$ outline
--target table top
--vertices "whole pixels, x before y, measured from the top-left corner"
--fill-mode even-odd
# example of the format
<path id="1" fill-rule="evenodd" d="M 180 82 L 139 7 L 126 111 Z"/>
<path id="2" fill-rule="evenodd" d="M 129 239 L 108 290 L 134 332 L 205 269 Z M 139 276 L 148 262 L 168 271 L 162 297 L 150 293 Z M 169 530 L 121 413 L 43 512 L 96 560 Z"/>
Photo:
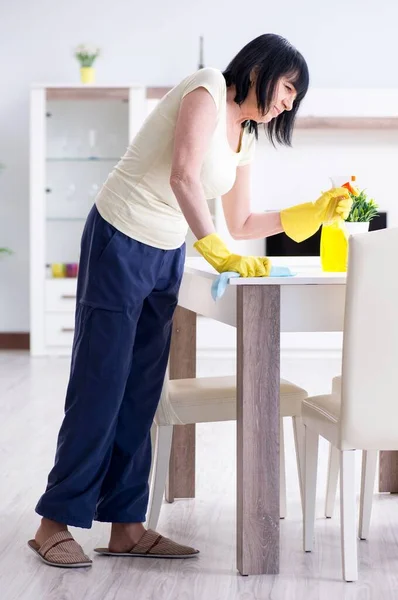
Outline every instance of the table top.
<path id="1" fill-rule="evenodd" d="M 285 266 L 290 268 L 292 272 L 297 274 L 293 277 L 267 277 L 245 278 L 232 278 L 229 283 L 234 286 L 239 285 L 279 285 L 283 286 L 298 285 L 346 285 L 346 273 L 326 273 L 322 271 L 319 257 L 271 257 L 272 265 L 279 266 Z M 219 275 L 202 257 L 194 258 L 189 257 L 186 260 L 184 272 L 206 278 L 214 279 Z"/>

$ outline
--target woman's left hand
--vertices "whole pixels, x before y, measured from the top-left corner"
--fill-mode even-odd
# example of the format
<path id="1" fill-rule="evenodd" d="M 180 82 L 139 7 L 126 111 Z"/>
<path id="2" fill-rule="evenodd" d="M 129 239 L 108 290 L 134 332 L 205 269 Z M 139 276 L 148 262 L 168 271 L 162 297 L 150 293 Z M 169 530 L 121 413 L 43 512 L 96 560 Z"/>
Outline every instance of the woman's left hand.
<path id="1" fill-rule="evenodd" d="M 346 188 L 334 188 L 322 194 L 314 203 L 308 203 L 297 205 L 281 211 L 280 216 L 282 225 L 285 232 L 290 238 L 297 242 L 301 242 L 315 234 L 323 223 L 347 218 L 352 206 L 352 200 L 348 191 Z"/>

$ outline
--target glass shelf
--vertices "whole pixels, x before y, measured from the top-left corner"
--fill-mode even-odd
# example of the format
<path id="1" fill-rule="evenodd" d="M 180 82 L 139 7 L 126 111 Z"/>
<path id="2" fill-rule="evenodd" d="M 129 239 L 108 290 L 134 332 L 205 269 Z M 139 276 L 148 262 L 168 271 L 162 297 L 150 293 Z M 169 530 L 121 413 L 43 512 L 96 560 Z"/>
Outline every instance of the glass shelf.
<path id="1" fill-rule="evenodd" d="M 48 162 L 85 162 L 83 163 L 92 162 L 118 162 L 120 159 L 120 157 L 64 157 L 60 158 L 54 157 L 49 157 L 45 160 Z"/>

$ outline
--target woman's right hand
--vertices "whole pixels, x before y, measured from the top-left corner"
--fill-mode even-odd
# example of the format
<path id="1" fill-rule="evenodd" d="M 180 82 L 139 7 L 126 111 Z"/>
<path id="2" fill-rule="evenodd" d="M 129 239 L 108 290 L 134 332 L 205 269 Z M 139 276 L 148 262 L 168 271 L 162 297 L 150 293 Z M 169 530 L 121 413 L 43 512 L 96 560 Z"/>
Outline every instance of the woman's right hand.
<path id="1" fill-rule="evenodd" d="M 237 272 L 243 277 L 262 277 L 270 275 L 271 267 L 271 263 L 269 259 L 265 257 L 242 256 L 231 253 L 218 235 L 213 233 L 197 241 L 194 246 L 198 251 L 219 273 L 228 272 Z"/>
<path id="2" fill-rule="evenodd" d="M 300 242 L 310 237 L 315 234 L 323 223 L 330 222 L 341 219 L 345 220 L 348 216 L 352 206 L 352 200 L 348 191 L 346 188 L 334 188 L 322 194 L 314 203 L 305 203 L 282 210 L 280 214 L 281 222 L 284 230 L 287 235 L 296 242 Z"/>

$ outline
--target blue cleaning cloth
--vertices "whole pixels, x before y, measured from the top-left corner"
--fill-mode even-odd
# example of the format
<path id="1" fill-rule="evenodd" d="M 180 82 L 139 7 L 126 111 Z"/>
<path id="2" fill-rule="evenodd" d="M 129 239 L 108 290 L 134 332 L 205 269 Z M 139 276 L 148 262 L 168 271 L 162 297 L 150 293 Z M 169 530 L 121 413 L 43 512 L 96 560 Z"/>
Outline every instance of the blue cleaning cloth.
<path id="1" fill-rule="evenodd" d="M 214 301 L 222 297 L 231 278 L 240 277 L 240 274 L 236 272 L 223 272 L 215 279 L 212 285 L 211 290 L 212 297 Z M 296 273 L 291 272 L 289 268 L 281 266 L 273 266 L 271 268 L 270 277 L 291 277 L 296 275 Z"/>

